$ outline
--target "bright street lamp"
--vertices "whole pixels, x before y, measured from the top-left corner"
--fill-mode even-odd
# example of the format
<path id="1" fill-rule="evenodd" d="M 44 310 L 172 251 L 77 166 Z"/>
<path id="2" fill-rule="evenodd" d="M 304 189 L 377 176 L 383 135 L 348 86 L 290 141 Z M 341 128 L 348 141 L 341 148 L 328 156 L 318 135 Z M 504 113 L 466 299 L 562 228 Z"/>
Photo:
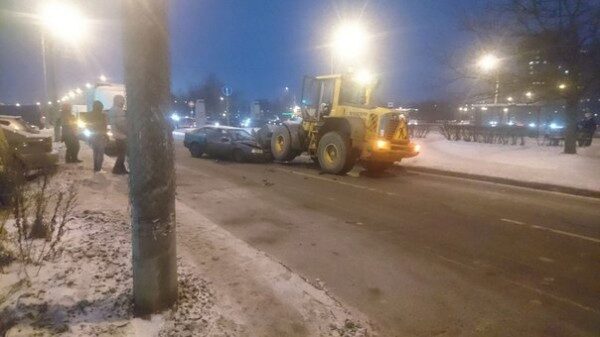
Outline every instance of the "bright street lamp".
<path id="1" fill-rule="evenodd" d="M 525 96 L 529 99 L 531 99 L 533 97 L 533 93 L 530 91 L 529 91 L 525 93 Z"/>
<path id="2" fill-rule="evenodd" d="M 101 82 L 105 82 L 107 81 L 107 77 L 103 75 L 101 75 L 100 74 L 99 79 Z"/>
<path id="3" fill-rule="evenodd" d="M 350 64 L 354 63 L 359 60 L 365 55 L 368 48 L 368 43 L 369 37 L 367 31 L 361 23 L 357 22 L 348 22 L 341 25 L 335 30 L 331 46 L 332 49 L 331 72 L 333 71 L 334 56 L 336 56 L 345 63 Z"/>
<path id="4" fill-rule="evenodd" d="M 483 72 L 488 73 L 492 71 L 497 70 L 498 66 L 499 66 L 500 60 L 496 55 L 491 53 L 488 53 L 481 56 L 477 64 L 478 66 Z M 499 86 L 499 82 L 498 71 L 495 72 L 496 78 L 495 83 L 494 104 L 498 103 Z"/>
<path id="5" fill-rule="evenodd" d="M 498 66 L 500 61 L 498 57 L 493 54 L 489 53 L 487 53 L 482 56 L 477 63 L 479 68 L 485 72 L 489 72 L 496 69 Z"/>
<path id="6" fill-rule="evenodd" d="M 45 30 L 57 38 L 67 42 L 74 43 L 80 41 L 85 35 L 87 31 L 87 20 L 77 8 L 65 2 L 54 1 L 48 2 L 40 8 L 39 15 L 41 23 Z"/>
<path id="7" fill-rule="evenodd" d="M 49 0 L 43 2 L 43 5 L 39 8 L 37 20 L 41 28 L 41 39 L 44 83 L 47 98 L 51 101 L 61 102 L 57 98 L 56 86 L 55 65 L 54 40 L 61 40 L 73 44 L 80 42 L 87 32 L 88 25 L 87 20 L 82 14 L 77 7 L 65 1 L 59 0 Z M 58 112 L 56 109 L 50 109 L 51 123 L 54 124 L 54 141 L 58 141 L 60 137 L 60 128 Z"/>
<path id="8" fill-rule="evenodd" d="M 513 100 L 513 97 L 509 96 L 508 98 L 507 96 L 507 101 L 510 102 L 514 101 Z"/>

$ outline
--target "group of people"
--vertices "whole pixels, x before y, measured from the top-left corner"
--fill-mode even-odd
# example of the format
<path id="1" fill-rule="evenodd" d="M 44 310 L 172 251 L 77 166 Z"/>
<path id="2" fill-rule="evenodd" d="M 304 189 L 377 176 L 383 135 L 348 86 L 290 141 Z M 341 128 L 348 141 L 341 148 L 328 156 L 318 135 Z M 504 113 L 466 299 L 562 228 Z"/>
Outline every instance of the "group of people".
<path id="1" fill-rule="evenodd" d="M 128 174 L 125 164 L 125 158 L 127 150 L 127 120 L 125 110 L 125 98 L 121 95 L 116 95 L 113 99 L 113 106 L 108 112 L 108 117 L 103 113 L 104 105 L 99 101 L 94 101 L 92 111 L 88 113 L 86 120 L 86 126 L 89 132 L 89 138 L 91 146 L 93 150 L 93 164 L 95 173 L 101 171 L 107 146 L 113 146 L 113 152 L 116 156 L 115 164 L 112 170 L 113 174 Z M 79 143 L 77 119 L 72 113 L 72 106 L 68 103 L 63 103 L 61 107 L 60 124 L 62 127 L 62 140 L 65 144 L 66 148 L 65 162 L 70 163 L 79 163 L 82 161 L 78 157 L 80 147 Z M 114 138 L 114 143 L 109 143 L 109 138 L 107 134 L 108 128 L 109 124 Z"/>

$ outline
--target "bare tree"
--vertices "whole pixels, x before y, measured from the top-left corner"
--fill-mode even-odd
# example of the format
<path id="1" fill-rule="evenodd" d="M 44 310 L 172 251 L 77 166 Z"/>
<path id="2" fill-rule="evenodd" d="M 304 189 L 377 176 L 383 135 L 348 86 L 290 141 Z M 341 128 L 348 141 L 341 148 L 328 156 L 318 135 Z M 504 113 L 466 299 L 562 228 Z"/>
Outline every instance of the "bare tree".
<path id="1" fill-rule="evenodd" d="M 582 99 L 598 87 L 600 80 L 600 2 L 596 0 L 506 0 L 501 3 L 487 7 L 483 15 L 465 20 L 465 28 L 476 36 L 481 45 L 485 45 L 487 49 L 501 49 L 504 64 L 497 74 L 504 94 L 532 92 L 536 100 L 545 102 L 561 100 L 565 107 L 566 127 L 564 153 L 576 154 L 577 124 Z"/>
<path id="2" fill-rule="evenodd" d="M 170 127 L 166 119 L 170 95 L 170 83 L 167 12 L 167 0 L 124 0 L 123 5 L 123 17 L 125 72 L 129 128 L 128 149 L 130 172 L 129 176 L 132 229 L 134 311 L 139 315 L 157 312 L 169 307 L 177 300 L 177 278 L 176 255 L 175 186 L 173 140 Z"/>

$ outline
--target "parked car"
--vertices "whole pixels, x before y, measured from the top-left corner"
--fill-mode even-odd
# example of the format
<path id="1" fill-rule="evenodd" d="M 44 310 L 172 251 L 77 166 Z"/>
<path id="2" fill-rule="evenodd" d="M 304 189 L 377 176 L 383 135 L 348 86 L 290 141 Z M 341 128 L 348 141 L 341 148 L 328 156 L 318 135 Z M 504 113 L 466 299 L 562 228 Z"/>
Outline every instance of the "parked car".
<path id="1" fill-rule="evenodd" d="M 10 148 L 15 158 L 24 170 L 28 171 L 51 167 L 57 164 L 58 160 L 58 152 L 52 149 L 52 136 L 40 134 L 39 130 L 24 121 L 20 117 L 0 115 L 0 124 Z"/>
<path id="2" fill-rule="evenodd" d="M 259 145 L 253 136 L 244 129 L 224 126 L 205 126 L 185 133 L 183 144 L 188 149 L 193 157 L 200 157 L 204 154 L 216 157 L 232 159 L 237 162 L 252 161 L 260 161 L 269 160 L 269 156 Z"/>

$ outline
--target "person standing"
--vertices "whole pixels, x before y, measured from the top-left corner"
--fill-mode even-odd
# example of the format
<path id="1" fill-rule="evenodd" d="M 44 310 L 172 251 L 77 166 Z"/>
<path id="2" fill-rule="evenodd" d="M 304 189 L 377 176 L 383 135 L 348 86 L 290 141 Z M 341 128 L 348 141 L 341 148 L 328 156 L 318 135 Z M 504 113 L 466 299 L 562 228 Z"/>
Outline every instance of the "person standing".
<path id="1" fill-rule="evenodd" d="M 597 124 L 595 119 L 592 113 L 584 113 L 584 119 L 580 122 L 581 136 L 580 142 L 580 146 L 585 146 L 583 147 L 591 146 L 593 138 L 597 128 Z"/>
<path id="2" fill-rule="evenodd" d="M 72 107 L 70 103 L 65 103 L 61 105 L 60 123 L 62 127 L 62 140 L 66 146 L 66 150 L 65 163 L 79 163 L 82 161 L 78 159 L 78 153 L 80 149 L 79 138 L 78 140 L 76 118 L 72 114 Z"/>
<path id="3" fill-rule="evenodd" d="M 109 121 L 111 126 L 111 130 L 115 139 L 115 149 L 117 153 L 117 157 L 112 172 L 114 174 L 129 174 L 125 166 L 125 158 L 127 150 L 127 117 L 124 109 L 125 103 L 125 98 L 121 95 L 115 95 L 113 99 L 113 106 L 109 112 Z"/>
<path id="4" fill-rule="evenodd" d="M 107 127 L 106 118 L 103 112 L 103 104 L 99 101 L 94 101 L 92 111 L 89 115 L 88 120 L 89 126 L 91 133 L 91 143 L 93 151 L 94 172 L 99 172 L 102 168 L 104 153 L 107 141 Z"/>

